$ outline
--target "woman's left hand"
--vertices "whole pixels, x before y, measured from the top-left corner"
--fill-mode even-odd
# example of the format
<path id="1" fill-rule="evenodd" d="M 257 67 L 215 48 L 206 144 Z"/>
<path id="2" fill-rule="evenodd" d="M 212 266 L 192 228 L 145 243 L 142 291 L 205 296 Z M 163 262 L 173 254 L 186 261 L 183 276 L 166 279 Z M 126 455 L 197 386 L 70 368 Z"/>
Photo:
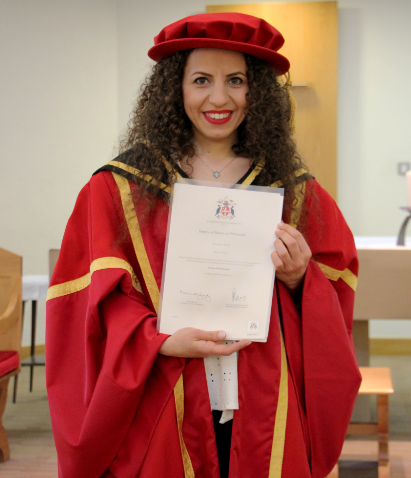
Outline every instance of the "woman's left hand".
<path id="1" fill-rule="evenodd" d="M 303 281 L 308 264 L 312 254 L 310 249 L 302 234 L 297 230 L 291 226 L 282 222 L 276 231 L 277 238 L 274 242 L 276 250 L 271 255 L 272 260 L 276 270 L 276 278 L 280 280 L 286 285 L 288 289 L 293 290 L 297 289 Z"/>

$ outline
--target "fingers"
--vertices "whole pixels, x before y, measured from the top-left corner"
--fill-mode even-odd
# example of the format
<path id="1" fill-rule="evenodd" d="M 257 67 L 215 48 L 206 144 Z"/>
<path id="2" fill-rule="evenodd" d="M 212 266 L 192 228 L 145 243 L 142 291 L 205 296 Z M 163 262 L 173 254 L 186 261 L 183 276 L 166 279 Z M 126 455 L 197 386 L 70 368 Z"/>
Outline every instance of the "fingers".
<path id="1" fill-rule="evenodd" d="M 277 237 L 281 240 L 286 247 L 290 254 L 292 258 L 299 253 L 303 254 L 304 256 L 309 255 L 311 258 L 311 251 L 303 235 L 296 229 L 288 224 L 284 223 L 280 223 L 276 232 Z"/>
<path id="2" fill-rule="evenodd" d="M 307 260 L 295 244 L 289 245 L 284 244 L 283 240 L 278 239 L 275 241 L 276 253 L 277 254 L 273 254 L 275 258 L 277 255 L 277 264 L 279 267 L 275 270 L 280 271 L 282 270 L 290 272 L 297 271 L 303 269 Z M 273 263 L 275 264 L 275 259 L 273 259 Z M 294 248 L 297 247 L 297 250 Z"/>
<path id="3" fill-rule="evenodd" d="M 246 347 L 252 343 L 250 340 L 242 340 L 240 341 L 232 343 L 234 344 L 226 345 L 219 345 L 219 351 L 218 355 L 225 355 L 227 356 L 242 349 Z"/>
<path id="4" fill-rule="evenodd" d="M 226 334 L 224 331 L 206 331 L 198 329 L 195 329 L 197 341 L 196 345 L 200 353 L 204 353 L 204 356 L 217 355 L 223 355 L 227 356 L 232 354 L 251 344 L 251 340 L 242 340 L 228 345 L 221 342 L 225 338 Z"/>
<path id="5" fill-rule="evenodd" d="M 280 271 L 284 269 L 284 264 L 282 260 L 279 256 L 277 251 L 275 251 L 271 254 L 271 258 L 273 263 L 276 270 L 276 272 Z"/>
<path id="6" fill-rule="evenodd" d="M 277 269 L 288 268 L 296 270 L 302 269 L 311 257 L 311 251 L 305 239 L 301 233 L 290 225 L 284 223 L 280 223 L 276 232 L 277 238 L 274 243 L 276 250 L 272 257 L 273 262 Z"/>
<path id="7" fill-rule="evenodd" d="M 296 254 L 297 256 L 296 251 L 290 252 L 283 240 L 281 239 L 277 239 L 274 241 L 275 251 L 278 258 L 278 259 L 284 266 L 292 262 L 292 253 L 295 258 Z"/>
<path id="8" fill-rule="evenodd" d="M 228 356 L 244 348 L 252 343 L 251 341 L 247 340 L 241 340 L 241 341 L 233 343 L 228 345 L 224 344 L 219 344 L 211 342 L 198 342 L 199 349 L 204 355 L 201 356 L 207 357 L 213 355 L 221 355 Z"/>
<path id="9" fill-rule="evenodd" d="M 207 331 L 199 329 L 192 329 L 196 339 L 199 341 L 203 341 L 210 342 L 211 345 L 215 345 L 214 350 L 219 349 L 217 350 L 229 351 L 229 354 L 221 353 L 221 355 L 228 355 L 243 348 L 251 343 L 251 341 L 246 339 L 239 341 L 237 341 L 232 344 L 227 345 L 222 343 L 226 336 L 226 331 Z"/>
<path id="10" fill-rule="evenodd" d="M 216 342 L 220 342 L 224 340 L 226 336 L 226 335 L 225 331 L 219 330 L 221 331 L 208 331 L 197 329 L 192 329 L 194 335 L 197 340 L 203 340 Z"/>
<path id="11" fill-rule="evenodd" d="M 222 343 L 227 334 L 223 331 L 206 331 L 194 328 L 184 328 L 179 330 L 165 340 L 160 348 L 159 352 L 164 355 L 170 356 L 190 358 L 202 358 L 214 355 L 229 355 L 243 348 L 251 343 L 249 340 L 244 340 L 228 345 Z"/>
<path id="12" fill-rule="evenodd" d="M 295 289 L 301 284 L 310 259 L 312 255 L 311 251 L 304 237 L 298 230 L 287 224 L 281 223 L 276 231 L 277 238 L 274 243 L 276 249 L 271 255 L 272 261 L 276 270 L 276 277 L 284 283 L 290 289 Z"/>

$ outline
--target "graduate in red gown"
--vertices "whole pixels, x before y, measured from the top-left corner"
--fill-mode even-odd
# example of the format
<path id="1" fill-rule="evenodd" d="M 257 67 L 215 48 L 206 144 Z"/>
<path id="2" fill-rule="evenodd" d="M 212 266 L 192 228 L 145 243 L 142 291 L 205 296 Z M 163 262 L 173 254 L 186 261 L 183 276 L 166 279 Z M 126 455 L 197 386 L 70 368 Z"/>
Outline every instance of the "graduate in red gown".
<path id="1" fill-rule="evenodd" d="M 98 170 L 80 193 L 66 229 L 58 262 L 53 275 L 47 301 L 46 372 L 51 416 L 58 456 L 60 478 L 220 478 L 310 478 L 325 478 L 338 459 L 360 382 L 351 333 L 358 263 L 352 235 L 334 201 L 309 174 L 296 151 L 292 135 L 292 112 L 287 85 L 280 79 L 289 69 L 288 60 L 278 52 L 284 41 L 280 33 L 263 20 L 248 15 L 229 13 L 196 15 L 164 27 L 148 55 L 157 62 L 143 88 L 119 156 Z M 186 327 L 170 336 L 155 332 L 168 218 L 169 197 L 177 177 L 246 185 L 285 187 L 284 223 L 279 224 L 272 260 L 277 271 L 267 343 L 251 343 L 247 340 L 224 345 L 225 331 L 204 331 Z M 211 409 L 204 359 L 210 356 L 227 356 L 238 352 L 238 405 L 227 422 L 221 425 L 221 411 Z"/>

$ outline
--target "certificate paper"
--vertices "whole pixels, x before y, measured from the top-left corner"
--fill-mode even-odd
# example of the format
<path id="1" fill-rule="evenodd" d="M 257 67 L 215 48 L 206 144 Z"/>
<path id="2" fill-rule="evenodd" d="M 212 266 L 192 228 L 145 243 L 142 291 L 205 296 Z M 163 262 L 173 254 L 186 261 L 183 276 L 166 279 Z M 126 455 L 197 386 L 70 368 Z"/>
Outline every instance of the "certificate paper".
<path id="1" fill-rule="evenodd" d="M 159 333 L 172 334 L 182 327 L 193 327 L 205 330 L 225 330 L 227 340 L 249 339 L 253 341 L 266 341 L 270 319 L 275 271 L 270 255 L 274 250 L 275 231 L 281 219 L 283 202 L 283 189 L 237 185 L 233 188 L 216 187 L 214 183 L 196 183 L 190 180 L 180 180 L 175 183 L 170 211 L 158 323 Z"/>

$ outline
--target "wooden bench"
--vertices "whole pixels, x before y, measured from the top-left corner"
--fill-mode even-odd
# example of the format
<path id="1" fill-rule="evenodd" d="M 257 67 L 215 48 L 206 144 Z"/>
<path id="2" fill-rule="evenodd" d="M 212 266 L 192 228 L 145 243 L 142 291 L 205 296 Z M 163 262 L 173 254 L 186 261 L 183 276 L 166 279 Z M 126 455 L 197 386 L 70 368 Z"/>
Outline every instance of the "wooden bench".
<path id="1" fill-rule="evenodd" d="M 389 448 L 389 421 L 388 396 L 394 392 L 389 368 L 360 367 L 360 371 L 362 376 L 362 383 L 358 393 L 360 395 L 377 395 L 377 423 L 351 423 L 348 428 L 347 435 L 377 435 L 378 443 L 378 474 L 379 478 L 390 478 Z M 331 478 L 338 478 L 338 463 L 328 477 Z"/>

